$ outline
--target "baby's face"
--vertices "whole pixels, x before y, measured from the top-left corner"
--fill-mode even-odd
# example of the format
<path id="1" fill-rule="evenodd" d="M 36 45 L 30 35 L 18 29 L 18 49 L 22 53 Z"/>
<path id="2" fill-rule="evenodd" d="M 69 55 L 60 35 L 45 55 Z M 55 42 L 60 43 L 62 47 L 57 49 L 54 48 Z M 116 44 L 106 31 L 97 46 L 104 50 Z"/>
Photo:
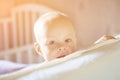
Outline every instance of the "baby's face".
<path id="1" fill-rule="evenodd" d="M 46 25 L 45 32 L 42 37 L 43 38 L 39 40 L 40 49 L 43 57 L 44 57 L 46 61 L 49 61 L 54 59 L 63 57 L 69 54 L 70 54 L 76 50 L 76 37 L 74 29 L 71 23 L 69 22 L 64 22 L 60 23 L 57 23 L 49 25 Z M 47 27 L 48 26 L 50 27 Z"/>

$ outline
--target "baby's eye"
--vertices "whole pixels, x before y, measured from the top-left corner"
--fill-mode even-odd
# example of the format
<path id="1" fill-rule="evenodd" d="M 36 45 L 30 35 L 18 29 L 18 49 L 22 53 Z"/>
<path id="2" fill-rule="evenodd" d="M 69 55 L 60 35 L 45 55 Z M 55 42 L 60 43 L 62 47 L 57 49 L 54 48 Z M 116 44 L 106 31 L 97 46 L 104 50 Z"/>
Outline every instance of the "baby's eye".
<path id="1" fill-rule="evenodd" d="M 49 41 L 48 44 L 51 45 L 55 44 L 55 41 Z"/>
<path id="2" fill-rule="evenodd" d="M 64 41 L 67 43 L 72 42 L 72 39 L 69 38 Z"/>

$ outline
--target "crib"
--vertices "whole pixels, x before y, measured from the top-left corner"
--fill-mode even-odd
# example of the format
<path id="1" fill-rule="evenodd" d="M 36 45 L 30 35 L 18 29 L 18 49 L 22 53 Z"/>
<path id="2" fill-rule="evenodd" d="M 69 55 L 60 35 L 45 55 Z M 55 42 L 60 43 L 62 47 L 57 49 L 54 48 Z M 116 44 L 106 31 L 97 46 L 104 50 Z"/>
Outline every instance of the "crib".
<path id="1" fill-rule="evenodd" d="M 0 42 L 1 46 L 0 44 L 0 60 L 6 60 L 14 62 L 21 63 L 30 64 L 39 62 L 43 61 L 42 57 L 41 57 L 38 55 L 36 53 L 33 47 L 34 40 L 33 27 L 34 23 L 39 16 L 49 11 L 51 11 L 53 10 L 43 5 L 35 4 L 25 4 L 23 5 L 18 6 L 14 8 L 13 8 L 11 12 L 11 16 L 9 18 L 1 19 L 0 20 L 0 38 L 1 36 Z"/>

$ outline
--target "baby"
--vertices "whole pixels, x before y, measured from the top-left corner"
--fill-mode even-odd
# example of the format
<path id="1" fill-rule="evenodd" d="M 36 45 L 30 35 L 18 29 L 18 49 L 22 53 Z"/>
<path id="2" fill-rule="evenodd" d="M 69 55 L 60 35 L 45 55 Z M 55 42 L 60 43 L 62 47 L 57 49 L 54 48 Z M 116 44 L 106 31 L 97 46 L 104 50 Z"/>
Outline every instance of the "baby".
<path id="1" fill-rule="evenodd" d="M 45 61 L 49 61 L 54 59 L 63 57 L 72 53 L 75 51 L 76 51 L 76 35 L 75 30 L 72 23 L 68 17 L 64 14 L 59 12 L 50 12 L 48 13 L 47 13 L 40 17 L 36 22 L 34 26 L 34 30 L 36 41 L 34 44 L 34 45 L 36 52 L 40 54 L 45 60 Z"/>

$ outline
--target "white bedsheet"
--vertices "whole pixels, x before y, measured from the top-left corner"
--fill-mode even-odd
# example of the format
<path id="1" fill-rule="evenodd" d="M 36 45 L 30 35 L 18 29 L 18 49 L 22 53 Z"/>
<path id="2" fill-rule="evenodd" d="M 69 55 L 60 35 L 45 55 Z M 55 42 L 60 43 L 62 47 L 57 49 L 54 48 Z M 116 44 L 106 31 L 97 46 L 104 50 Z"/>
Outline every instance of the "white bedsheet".
<path id="1" fill-rule="evenodd" d="M 0 60 L 0 75 L 3 74 L 8 73 L 19 70 L 25 67 L 27 67 L 27 65 L 25 64 L 21 64 L 8 61 L 4 60 Z"/>
<path id="2" fill-rule="evenodd" d="M 120 40 L 110 40 L 103 42 L 96 44 L 95 44 L 89 48 L 85 50 L 79 51 L 73 54 L 67 56 L 63 58 L 59 59 L 44 63 L 32 66 L 19 71 L 4 75 L 0 75 L 0 80 L 120 80 L 120 44 Z"/>

